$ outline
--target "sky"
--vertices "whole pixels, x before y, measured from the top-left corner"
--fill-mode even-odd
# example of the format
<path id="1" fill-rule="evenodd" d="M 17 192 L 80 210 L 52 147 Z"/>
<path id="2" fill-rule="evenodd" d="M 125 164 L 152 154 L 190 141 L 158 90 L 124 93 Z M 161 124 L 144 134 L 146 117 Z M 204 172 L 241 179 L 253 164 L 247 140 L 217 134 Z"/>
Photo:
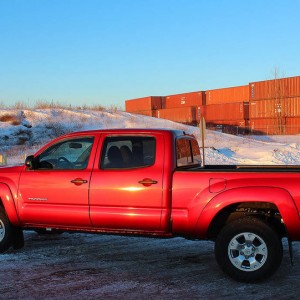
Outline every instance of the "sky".
<path id="1" fill-rule="evenodd" d="M 59 103 L 69 105 L 95 105 L 124 107 L 125 100 L 153 95 L 163 96 L 180 93 L 243 85 L 256 81 L 273 79 L 275 68 L 280 77 L 300 76 L 300 34 L 300 0 L 209 0 L 0 0 L 0 107 L 10 106 L 20 102 L 31 105 L 41 101 Z"/>

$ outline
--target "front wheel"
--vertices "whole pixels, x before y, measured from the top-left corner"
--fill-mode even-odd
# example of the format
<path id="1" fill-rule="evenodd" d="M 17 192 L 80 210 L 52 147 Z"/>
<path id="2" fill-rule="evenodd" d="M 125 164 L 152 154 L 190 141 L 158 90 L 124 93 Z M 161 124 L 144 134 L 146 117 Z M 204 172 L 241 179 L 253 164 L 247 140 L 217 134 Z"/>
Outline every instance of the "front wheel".
<path id="1" fill-rule="evenodd" d="M 281 240 L 276 232 L 266 223 L 259 219 L 251 217 L 245 217 L 231 222 L 223 228 L 216 239 L 215 248 L 215 254 L 217 262 L 223 271 L 236 280 L 244 282 L 253 282 L 265 279 L 272 275 L 281 264 L 283 253 Z"/>
<path id="2" fill-rule="evenodd" d="M 12 246 L 13 242 L 13 229 L 3 208 L 1 206 L 0 209 L 0 253 L 2 253 L 9 249 Z"/>

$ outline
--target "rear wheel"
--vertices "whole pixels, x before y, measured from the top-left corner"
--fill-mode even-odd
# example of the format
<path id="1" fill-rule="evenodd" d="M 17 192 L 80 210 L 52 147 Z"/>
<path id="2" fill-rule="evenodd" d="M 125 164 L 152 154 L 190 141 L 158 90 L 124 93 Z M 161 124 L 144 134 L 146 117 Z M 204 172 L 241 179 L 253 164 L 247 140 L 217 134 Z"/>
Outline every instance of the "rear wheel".
<path id="1" fill-rule="evenodd" d="M 0 209 L 0 253 L 2 253 L 9 249 L 13 242 L 13 231 L 12 227 L 4 210 L 1 206 Z"/>
<path id="2" fill-rule="evenodd" d="M 283 254 L 281 241 L 277 233 L 266 223 L 259 219 L 251 217 L 247 217 L 233 221 L 224 227 L 219 234 L 216 240 L 215 247 L 215 254 L 217 262 L 223 271 L 236 280 L 244 282 L 253 282 L 265 279 L 272 275 L 281 264 Z"/>

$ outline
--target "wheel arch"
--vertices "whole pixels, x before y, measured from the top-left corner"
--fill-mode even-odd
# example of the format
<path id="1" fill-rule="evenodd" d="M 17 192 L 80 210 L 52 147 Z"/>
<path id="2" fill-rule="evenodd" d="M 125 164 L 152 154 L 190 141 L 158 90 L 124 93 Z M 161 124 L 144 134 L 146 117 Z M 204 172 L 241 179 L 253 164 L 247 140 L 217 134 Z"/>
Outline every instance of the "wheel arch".
<path id="1" fill-rule="evenodd" d="M 13 196 L 9 188 L 6 184 L 2 183 L 0 183 L 0 207 L 1 205 L 4 209 L 7 215 L 9 220 L 12 224 L 16 226 L 20 226 L 20 223 L 17 212 Z"/>
<path id="2" fill-rule="evenodd" d="M 298 210 L 291 195 L 286 190 L 275 187 L 248 187 L 246 188 L 239 188 L 228 190 L 217 195 L 210 200 L 201 213 L 198 219 L 195 233 L 202 238 L 206 238 L 210 237 L 218 232 L 218 227 L 222 226 L 232 218 L 235 219 L 240 216 L 247 214 L 252 215 L 254 214 L 261 218 L 268 218 L 269 221 L 276 216 L 277 221 L 273 224 L 278 231 L 280 228 L 280 233 L 283 234 L 285 230 L 291 240 L 299 238 L 298 230 L 300 223 Z M 278 220 L 282 221 L 285 225 L 279 225 Z"/>
<path id="3" fill-rule="evenodd" d="M 239 202 L 227 206 L 218 212 L 211 221 L 208 228 L 207 233 L 207 238 L 214 240 L 225 225 L 239 218 L 247 216 L 253 216 L 262 220 L 266 222 L 271 225 L 278 234 L 282 237 L 287 234 L 286 228 L 281 221 L 281 216 L 279 211 L 276 205 L 272 203 L 268 202 Z"/>

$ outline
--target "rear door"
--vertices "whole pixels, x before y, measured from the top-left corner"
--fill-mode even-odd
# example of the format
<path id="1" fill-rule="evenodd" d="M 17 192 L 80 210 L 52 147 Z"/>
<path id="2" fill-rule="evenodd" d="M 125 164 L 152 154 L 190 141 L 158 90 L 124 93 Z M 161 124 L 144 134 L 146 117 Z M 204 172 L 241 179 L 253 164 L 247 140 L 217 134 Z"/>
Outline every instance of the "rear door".
<path id="1" fill-rule="evenodd" d="M 90 215 L 93 226 L 103 228 L 124 231 L 122 230 L 143 231 L 163 231 L 161 219 L 163 211 L 162 208 L 163 178 L 164 152 L 164 139 L 162 134 L 145 135 L 141 134 L 134 135 L 117 135 L 101 134 L 101 140 L 102 148 L 98 155 L 98 167 L 95 166 L 92 175 L 90 187 Z"/>

